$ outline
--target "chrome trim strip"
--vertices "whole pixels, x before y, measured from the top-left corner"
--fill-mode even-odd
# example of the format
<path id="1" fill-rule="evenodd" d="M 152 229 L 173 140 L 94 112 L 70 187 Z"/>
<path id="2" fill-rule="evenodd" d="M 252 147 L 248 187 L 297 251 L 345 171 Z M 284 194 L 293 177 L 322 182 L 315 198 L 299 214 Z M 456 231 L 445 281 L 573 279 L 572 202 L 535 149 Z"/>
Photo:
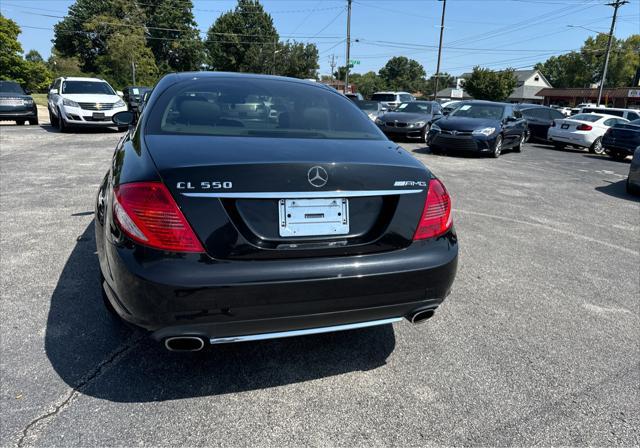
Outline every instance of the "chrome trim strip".
<path id="1" fill-rule="evenodd" d="M 391 195 L 414 194 L 423 192 L 423 189 L 413 189 L 411 190 L 372 190 L 350 191 L 321 191 L 299 192 L 241 192 L 233 193 L 229 192 L 195 193 L 180 193 L 185 196 L 190 197 L 225 198 L 250 199 L 272 199 L 329 198 L 364 197 L 375 196 L 386 196 Z"/>
<path id="2" fill-rule="evenodd" d="M 309 335 L 318 334 L 364 328 L 393 323 L 403 319 L 400 317 L 371 321 L 316 328 L 278 332 L 239 336 L 221 337 L 210 338 L 210 344 L 218 344 L 242 342 L 264 340 Z"/>

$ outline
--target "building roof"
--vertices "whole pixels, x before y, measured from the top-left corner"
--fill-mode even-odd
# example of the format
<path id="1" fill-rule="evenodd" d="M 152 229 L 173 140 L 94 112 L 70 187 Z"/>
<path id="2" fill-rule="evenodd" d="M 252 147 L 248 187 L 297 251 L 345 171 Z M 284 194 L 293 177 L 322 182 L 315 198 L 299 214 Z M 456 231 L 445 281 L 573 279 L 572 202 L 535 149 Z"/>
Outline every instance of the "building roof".
<path id="1" fill-rule="evenodd" d="M 537 95 L 541 89 L 539 86 L 532 86 L 522 85 L 514 89 L 514 90 L 508 98 L 510 100 L 543 100 L 543 96 Z"/>
<path id="2" fill-rule="evenodd" d="M 598 94 L 598 88 L 543 88 L 536 94 L 545 97 L 560 97 L 583 98 L 588 97 L 597 98 Z M 611 98 L 628 98 L 630 90 L 638 90 L 633 87 L 624 87 L 622 88 L 607 88 L 603 89 L 603 96 Z"/>
<path id="3" fill-rule="evenodd" d="M 517 79 L 518 85 L 520 85 L 530 78 L 533 74 L 537 72 L 544 80 L 548 85 L 551 85 L 542 72 L 536 69 L 530 69 L 526 70 L 515 70 L 514 73 Z M 461 74 L 459 78 L 467 79 L 473 74 L 470 72 Z"/>

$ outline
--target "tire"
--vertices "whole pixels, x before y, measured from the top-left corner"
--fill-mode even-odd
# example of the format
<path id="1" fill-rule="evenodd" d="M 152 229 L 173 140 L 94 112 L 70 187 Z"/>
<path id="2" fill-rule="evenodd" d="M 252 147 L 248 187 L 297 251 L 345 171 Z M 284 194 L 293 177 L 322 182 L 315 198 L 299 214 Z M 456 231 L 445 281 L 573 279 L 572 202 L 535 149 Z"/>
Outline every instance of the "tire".
<path id="1" fill-rule="evenodd" d="M 503 138 L 500 134 L 496 139 L 496 141 L 494 145 L 493 151 L 491 155 L 494 158 L 499 158 L 502 152 L 502 142 Z"/>
<path id="2" fill-rule="evenodd" d="M 49 117 L 50 122 L 51 126 L 57 127 L 58 125 L 58 118 L 54 115 L 53 114 L 50 109 L 48 109 Z"/>
<path id="3" fill-rule="evenodd" d="M 25 120 L 16 120 L 16 124 L 19 126 L 21 126 L 25 124 Z"/>
<path id="4" fill-rule="evenodd" d="M 428 144 L 427 139 L 428 141 L 428 134 L 430 129 L 430 125 L 428 123 L 425 127 L 425 128 L 422 133 L 422 141 L 426 144 Z"/>
<path id="5" fill-rule="evenodd" d="M 640 195 L 640 189 L 630 183 L 629 178 L 627 178 L 626 185 L 626 191 L 628 194 L 635 195 Z"/>
<path id="6" fill-rule="evenodd" d="M 519 143 L 513 148 L 515 153 L 516 152 L 519 153 L 523 151 L 523 146 L 526 142 L 528 140 L 527 133 L 523 133 L 521 136 Z"/>
<path id="7" fill-rule="evenodd" d="M 37 116 L 36 118 L 32 119 L 29 119 L 28 121 L 30 125 L 37 125 L 39 124 L 39 120 Z"/>
<path id="8" fill-rule="evenodd" d="M 128 126 L 121 126 L 117 128 L 119 132 L 124 132 L 128 130 Z"/>
<path id="9" fill-rule="evenodd" d="M 627 155 L 626 153 L 616 152 L 618 151 L 614 152 L 610 152 L 609 154 L 611 158 L 617 161 L 623 161 L 626 159 Z"/>
<path id="10" fill-rule="evenodd" d="M 597 154 L 599 155 L 604 154 L 604 148 L 602 144 L 602 138 L 598 137 L 589 148 L 589 152 L 593 154 Z"/>
<path id="11" fill-rule="evenodd" d="M 69 128 L 64 119 L 59 109 L 58 110 L 58 116 L 57 125 L 59 132 L 63 133 L 67 132 Z"/>

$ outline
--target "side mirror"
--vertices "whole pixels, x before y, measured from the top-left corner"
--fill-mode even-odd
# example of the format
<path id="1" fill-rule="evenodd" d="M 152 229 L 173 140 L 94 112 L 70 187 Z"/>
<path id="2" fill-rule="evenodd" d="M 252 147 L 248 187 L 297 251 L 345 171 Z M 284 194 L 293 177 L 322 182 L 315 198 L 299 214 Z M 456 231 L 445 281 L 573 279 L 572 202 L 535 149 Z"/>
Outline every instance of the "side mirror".
<path id="1" fill-rule="evenodd" d="M 124 93 L 122 92 L 124 91 L 118 90 L 116 92 L 119 97 L 123 97 Z"/>
<path id="2" fill-rule="evenodd" d="M 506 122 L 504 123 L 513 122 L 517 121 L 517 118 L 513 116 L 510 116 L 506 117 L 504 121 Z"/>
<path id="3" fill-rule="evenodd" d="M 387 112 L 389 109 L 385 107 L 382 107 L 381 110 L 383 112 Z"/>
<path id="4" fill-rule="evenodd" d="M 57 92 L 58 94 L 57 89 L 51 89 L 50 91 L 49 89 L 49 94 L 54 95 L 52 94 L 57 94 Z"/>
<path id="5" fill-rule="evenodd" d="M 134 124 L 135 117 L 132 111 L 123 111 L 117 113 L 112 116 L 112 120 L 116 125 L 121 126 L 131 125 Z"/>

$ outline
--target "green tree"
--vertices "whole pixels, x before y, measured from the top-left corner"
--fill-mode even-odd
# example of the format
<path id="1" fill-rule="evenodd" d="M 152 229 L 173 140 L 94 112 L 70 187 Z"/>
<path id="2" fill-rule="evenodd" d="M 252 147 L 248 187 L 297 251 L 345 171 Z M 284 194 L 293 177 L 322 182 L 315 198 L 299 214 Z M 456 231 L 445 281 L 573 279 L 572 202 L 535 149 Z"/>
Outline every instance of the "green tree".
<path id="1" fill-rule="evenodd" d="M 18 40 L 18 36 L 21 32 L 19 27 L 13 20 L 6 18 L 0 13 L 0 78 L 5 79 L 13 79 L 19 82 L 25 82 L 22 78 L 24 61 L 22 58 L 22 48 Z"/>
<path id="2" fill-rule="evenodd" d="M 319 66 L 318 61 L 318 50 L 315 44 L 308 44 L 286 41 L 288 42 L 278 44 L 278 50 L 276 54 L 276 61 L 274 73 L 279 75 L 297 78 L 307 79 L 316 78 Z"/>
<path id="3" fill-rule="evenodd" d="M 145 9 L 147 20 L 146 24 L 148 29 L 147 42 L 155 57 L 156 64 L 162 73 L 174 71 L 197 71 L 205 61 L 204 45 L 200 38 L 192 10 L 193 6 L 191 0 L 159 0 L 154 2 L 141 3 Z"/>
<path id="4" fill-rule="evenodd" d="M 438 89 L 439 90 L 449 87 L 456 87 L 456 78 L 448 73 L 444 72 L 439 74 Z M 427 95 L 433 95 L 434 90 L 435 86 L 436 75 L 432 75 L 425 83 L 424 93 Z"/>
<path id="5" fill-rule="evenodd" d="M 366 98 L 370 98 L 375 92 L 384 90 L 387 88 L 383 79 L 374 72 L 370 71 L 363 74 L 354 74 L 350 75 L 350 83 L 353 82 L 356 86 L 358 92 L 362 94 Z"/>
<path id="6" fill-rule="evenodd" d="M 47 66 L 56 78 L 62 76 L 85 76 L 88 74 L 83 72 L 82 73 L 80 61 L 77 57 L 64 57 L 59 54 L 55 48 L 54 48 L 51 55 L 46 62 Z"/>
<path id="7" fill-rule="evenodd" d="M 44 60 L 38 51 L 32 49 L 32 50 L 25 54 L 25 60 L 31 62 L 36 62 L 34 63 L 40 62 L 44 62 Z"/>
<path id="8" fill-rule="evenodd" d="M 541 71 L 553 86 L 562 88 L 577 87 L 587 87 L 600 82 L 604 62 L 608 36 L 600 33 L 595 37 L 587 38 L 580 51 L 574 51 L 557 56 L 552 56 L 544 62 L 536 64 L 535 68 Z M 606 81 L 606 87 L 622 87 L 631 85 L 636 70 L 640 63 L 640 34 L 630 35 L 627 39 L 612 39 L 612 46 Z"/>
<path id="9" fill-rule="evenodd" d="M 463 82 L 463 87 L 467 93 L 476 99 L 495 101 L 505 101 L 517 85 L 517 79 L 512 68 L 501 71 L 495 71 L 477 66 L 475 66 L 470 77 Z"/>
<path id="10" fill-rule="evenodd" d="M 239 0 L 234 10 L 221 14 L 208 31 L 205 46 L 208 50 L 210 65 L 214 70 L 260 73 L 270 73 L 275 71 L 274 55 L 277 55 L 279 36 L 274 26 L 272 17 L 265 12 L 259 1 L 255 0 Z"/>
<path id="11" fill-rule="evenodd" d="M 409 91 L 410 92 L 424 91 L 426 73 L 422 65 L 414 60 L 401 56 L 392 58 L 379 70 L 379 75 L 384 81 L 388 88 L 395 90 Z"/>

